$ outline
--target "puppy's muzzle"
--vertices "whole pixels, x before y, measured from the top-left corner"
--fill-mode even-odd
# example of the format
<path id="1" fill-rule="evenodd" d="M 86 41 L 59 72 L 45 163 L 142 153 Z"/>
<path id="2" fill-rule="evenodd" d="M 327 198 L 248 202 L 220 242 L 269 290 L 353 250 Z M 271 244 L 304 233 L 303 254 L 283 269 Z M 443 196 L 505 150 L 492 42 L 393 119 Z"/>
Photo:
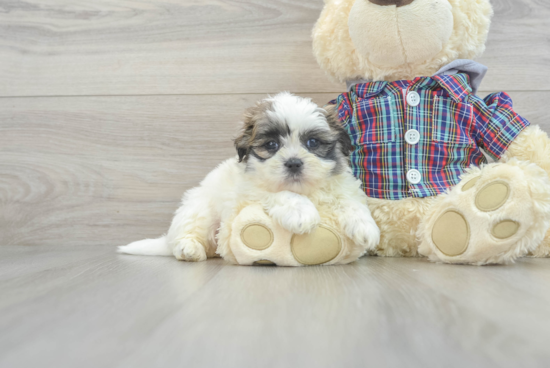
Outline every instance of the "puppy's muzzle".
<path id="1" fill-rule="evenodd" d="M 296 174 L 300 173 L 303 167 L 303 161 L 297 158 L 292 158 L 287 161 L 284 164 L 290 174 Z"/>

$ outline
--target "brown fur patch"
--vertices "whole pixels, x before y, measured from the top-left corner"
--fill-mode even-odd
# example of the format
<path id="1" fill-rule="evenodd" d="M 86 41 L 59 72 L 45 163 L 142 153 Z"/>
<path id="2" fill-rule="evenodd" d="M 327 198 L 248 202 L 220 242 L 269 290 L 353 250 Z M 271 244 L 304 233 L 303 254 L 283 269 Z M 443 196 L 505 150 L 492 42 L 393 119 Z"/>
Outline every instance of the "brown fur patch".
<path id="1" fill-rule="evenodd" d="M 239 136 L 235 140 L 235 145 L 239 158 L 239 162 L 245 161 L 246 162 L 249 156 L 255 139 L 258 133 L 258 127 L 260 126 L 260 122 L 267 119 L 265 112 L 272 108 L 272 102 L 264 100 L 263 101 L 257 102 L 256 105 L 247 109 L 244 114 L 244 123 Z"/>
<path id="2" fill-rule="evenodd" d="M 338 117 L 338 112 L 335 105 L 328 105 L 323 108 L 326 110 L 326 115 L 327 121 L 330 127 L 333 131 L 337 132 L 338 140 L 341 152 L 347 157 L 349 156 L 354 149 L 349 135 L 341 123 Z"/>

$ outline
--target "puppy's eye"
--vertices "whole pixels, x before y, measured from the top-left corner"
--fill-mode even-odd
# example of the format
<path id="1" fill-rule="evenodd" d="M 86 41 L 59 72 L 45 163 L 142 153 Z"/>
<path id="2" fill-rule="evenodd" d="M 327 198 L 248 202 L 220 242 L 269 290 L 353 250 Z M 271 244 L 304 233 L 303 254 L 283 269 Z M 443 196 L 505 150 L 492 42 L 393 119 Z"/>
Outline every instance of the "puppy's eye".
<path id="1" fill-rule="evenodd" d="M 270 151 L 275 151 L 279 149 L 279 144 L 275 141 L 269 141 L 264 145 L 267 150 Z"/>
<path id="2" fill-rule="evenodd" d="M 313 149 L 319 147 L 320 143 L 319 139 L 311 138 L 306 142 L 306 146 L 309 148 Z"/>

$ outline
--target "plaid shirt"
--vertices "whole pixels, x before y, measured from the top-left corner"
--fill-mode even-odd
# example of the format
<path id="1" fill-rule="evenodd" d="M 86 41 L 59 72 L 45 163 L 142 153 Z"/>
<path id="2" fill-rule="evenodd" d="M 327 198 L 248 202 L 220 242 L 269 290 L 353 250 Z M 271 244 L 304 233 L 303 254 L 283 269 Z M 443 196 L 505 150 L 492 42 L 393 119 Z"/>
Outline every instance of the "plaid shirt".
<path id="1" fill-rule="evenodd" d="M 355 149 L 351 156 L 352 171 L 362 182 L 364 190 L 369 197 L 395 200 L 411 197 L 427 197 L 443 193 L 449 188 L 458 184 L 461 176 L 469 166 L 487 163 L 481 149 L 496 159 L 500 158 L 512 142 L 529 123 L 513 111 L 511 97 L 505 93 L 494 93 L 483 99 L 473 94 L 468 74 L 459 74 L 417 78 L 411 81 L 379 82 L 357 84 L 347 93 L 342 94 L 333 102 L 337 105 L 339 116 L 350 136 Z M 417 92 L 421 102 L 416 106 L 407 102 L 407 96 L 412 92 Z M 417 139 L 405 139 L 406 133 L 412 130 Z M 416 177 L 410 178 L 411 170 L 416 172 Z"/>

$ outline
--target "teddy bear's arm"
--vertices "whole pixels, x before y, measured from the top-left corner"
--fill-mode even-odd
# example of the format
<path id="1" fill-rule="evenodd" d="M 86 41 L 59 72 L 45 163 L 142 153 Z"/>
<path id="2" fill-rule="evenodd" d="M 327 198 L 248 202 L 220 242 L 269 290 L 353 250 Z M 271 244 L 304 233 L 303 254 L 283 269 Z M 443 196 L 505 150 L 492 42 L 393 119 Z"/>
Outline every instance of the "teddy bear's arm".
<path id="1" fill-rule="evenodd" d="M 525 118 L 515 112 L 511 97 L 503 92 L 490 94 L 484 99 L 474 96 L 472 100 L 476 117 L 476 136 L 479 146 L 492 157 L 503 162 L 507 162 L 513 158 L 534 163 L 542 167 L 550 176 L 550 138 L 539 126 L 530 124 Z"/>
<path id="2" fill-rule="evenodd" d="M 496 160 L 500 160 L 514 141 L 531 123 L 514 111 L 511 97 L 504 92 L 490 94 L 484 100 L 475 95 L 471 96 L 470 101 L 474 110 L 475 121 L 474 123 L 473 134 L 479 147 Z"/>
<path id="3" fill-rule="evenodd" d="M 522 161 L 528 161 L 536 164 L 545 170 L 550 177 L 550 139 L 547 133 L 542 130 L 538 125 L 531 125 L 521 132 L 517 138 L 513 141 L 506 152 L 501 158 L 501 162 L 508 162 L 510 159 L 515 158 Z"/>

